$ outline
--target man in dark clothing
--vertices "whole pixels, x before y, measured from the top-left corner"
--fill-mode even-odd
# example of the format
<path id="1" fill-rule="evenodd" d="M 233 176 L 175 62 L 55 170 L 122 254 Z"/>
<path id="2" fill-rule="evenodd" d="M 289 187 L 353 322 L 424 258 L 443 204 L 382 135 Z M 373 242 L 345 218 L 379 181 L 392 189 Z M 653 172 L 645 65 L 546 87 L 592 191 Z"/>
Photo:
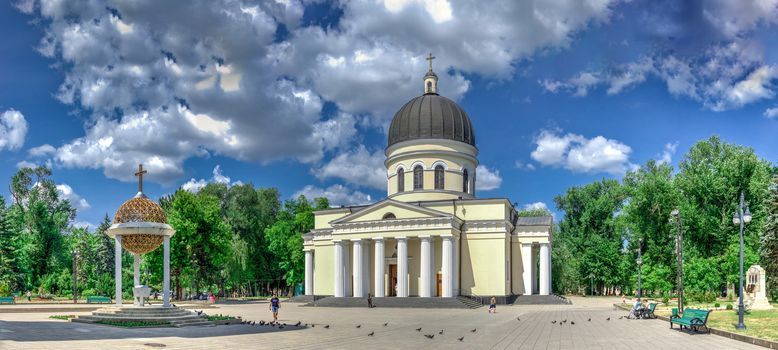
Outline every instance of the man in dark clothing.
<path id="1" fill-rule="evenodd" d="M 273 295 L 270 301 L 270 309 L 273 315 L 274 321 L 275 322 L 277 322 L 278 309 L 280 308 L 280 301 L 276 294 L 273 294 Z"/>
<path id="2" fill-rule="evenodd" d="M 368 307 L 371 308 L 373 307 L 372 300 L 372 296 L 369 292 L 367 298 L 368 303 Z"/>

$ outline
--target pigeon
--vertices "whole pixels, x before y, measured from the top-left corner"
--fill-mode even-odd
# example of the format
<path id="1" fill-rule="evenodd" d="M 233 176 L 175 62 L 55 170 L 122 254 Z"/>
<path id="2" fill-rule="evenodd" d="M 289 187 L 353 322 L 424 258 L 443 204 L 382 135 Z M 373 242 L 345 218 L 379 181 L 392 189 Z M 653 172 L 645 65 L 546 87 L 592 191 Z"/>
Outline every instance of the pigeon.
<path id="1" fill-rule="evenodd" d="M 474 333 L 475 333 L 477 329 L 472 329 L 471 332 Z"/>
<path id="2" fill-rule="evenodd" d="M 315 328 L 315 324 L 311 324 L 311 327 L 314 328 Z"/>
<path id="3" fill-rule="evenodd" d="M 171 303 L 173 307 L 178 307 L 173 303 Z"/>
<path id="4" fill-rule="evenodd" d="M 294 326 L 300 326 L 301 322 L 302 321 L 298 321 Z"/>
<path id="5" fill-rule="evenodd" d="M 516 320 L 519 321 L 520 321 L 520 317 L 517 317 Z"/>
<path id="6" fill-rule="evenodd" d="M 566 323 L 568 321 L 566 319 L 562 321 L 562 323 Z"/>
<path id="7" fill-rule="evenodd" d="M 417 328 L 416 331 L 419 332 L 423 329 L 421 328 Z"/>
<path id="8" fill-rule="evenodd" d="M 554 320 L 550 323 L 555 324 L 556 324 L 556 322 L 558 321 Z"/>
<path id="9" fill-rule="evenodd" d="M 374 331 L 370 331 L 372 332 L 368 333 L 368 336 L 373 336 L 374 335 Z"/>
<path id="10" fill-rule="evenodd" d="M 428 338 L 428 339 L 432 339 L 434 338 L 434 334 L 425 334 L 424 336 Z"/>
<path id="11" fill-rule="evenodd" d="M 456 339 L 458 339 L 461 343 L 463 341 L 464 337 L 463 335 L 462 337 Z"/>
<path id="12" fill-rule="evenodd" d="M 386 323 L 384 323 L 383 326 L 388 326 L 388 322 Z"/>
<path id="13" fill-rule="evenodd" d="M 444 330 L 440 330 L 438 333 L 439 335 L 443 335 L 444 334 Z"/>
<path id="14" fill-rule="evenodd" d="M 265 325 L 265 321 L 263 320 L 261 320 L 259 324 L 261 325 Z"/>
<path id="15" fill-rule="evenodd" d="M 589 317 L 588 322 L 591 322 L 591 318 L 590 319 Z"/>
<path id="16" fill-rule="evenodd" d="M 361 324 L 359 325 L 357 325 L 356 328 L 361 328 Z"/>
<path id="17" fill-rule="evenodd" d="M 609 316 L 606 320 L 606 321 L 610 321 L 610 317 Z"/>
<path id="18" fill-rule="evenodd" d="M 251 321 L 251 325 L 253 326 L 257 323 L 255 321 Z"/>
<path id="19" fill-rule="evenodd" d="M 620 316 L 619 319 L 622 319 L 623 317 L 624 316 Z"/>
<path id="20" fill-rule="evenodd" d="M 324 327 L 325 329 L 329 329 L 330 327 L 330 325 L 325 325 Z"/>
<path id="21" fill-rule="evenodd" d="M 284 328 L 284 326 L 280 326 L 277 328 L 282 329 Z"/>
<path id="22" fill-rule="evenodd" d="M 570 325 L 575 325 L 575 322 L 573 321 L 569 322 L 572 324 Z"/>
<path id="23" fill-rule="evenodd" d="M 195 312 L 196 312 L 198 316 L 202 315 L 203 311 L 204 310 L 195 310 Z"/>

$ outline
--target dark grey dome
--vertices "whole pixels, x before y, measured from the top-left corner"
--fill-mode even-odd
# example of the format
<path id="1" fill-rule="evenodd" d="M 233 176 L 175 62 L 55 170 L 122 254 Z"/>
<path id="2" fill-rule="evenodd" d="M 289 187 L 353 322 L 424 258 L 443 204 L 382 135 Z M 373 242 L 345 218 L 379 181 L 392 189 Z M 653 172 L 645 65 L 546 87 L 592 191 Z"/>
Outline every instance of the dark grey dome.
<path id="1" fill-rule="evenodd" d="M 463 142 L 475 146 L 475 138 L 471 122 L 466 112 L 454 101 L 436 94 L 426 94 L 415 98 L 406 103 L 394 116 L 389 129 L 388 147 L 399 142 L 416 139 L 448 139 Z"/>

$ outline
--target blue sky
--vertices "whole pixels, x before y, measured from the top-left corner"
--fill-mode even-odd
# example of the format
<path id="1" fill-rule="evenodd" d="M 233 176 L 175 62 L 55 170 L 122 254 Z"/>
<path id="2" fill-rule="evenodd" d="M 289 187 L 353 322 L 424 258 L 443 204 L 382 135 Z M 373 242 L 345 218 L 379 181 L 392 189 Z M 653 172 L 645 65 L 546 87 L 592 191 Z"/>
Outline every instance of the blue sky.
<path id="1" fill-rule="evenodd" d="M 625 172 L 653 158 L 677 164 L 691 145 L 712 135 L 753 148 L 762 159 L 778 162 L 778 44 L 778 1 L 647 1 L 495 2 L 440 0 L 406 0 L 325 2 L 289 0 L 257 2 L 203 2 L 61 3 L 54 1 L 14 1 L 0 5 L 0 153 L 0 194 L 8 198 L 8 180 L 22 165 L 49 164 L 62 193 L 78 206 L 78 223 L 97 223 L 136 191 L 132 172 L 140 161 L 150 172 L 144 190 L 153 197 L 171 193 L 181 186 L 193 190 L 210 181 L 278 187 L 285 199 L 298 194 L 329 196 L 335 204 L 358 204 L 383 198 L 385 130 L 394 113 L 406 100 L 421 94 L 426 52 L 433 51 L 442 94 L 458 101 L 473 119 L 480 156 L 478 196 L 507 197 L 521 206 L 544 203 L 553 209 L 553 197 L 571 187 L 603 178 L 621 178 Z"/>

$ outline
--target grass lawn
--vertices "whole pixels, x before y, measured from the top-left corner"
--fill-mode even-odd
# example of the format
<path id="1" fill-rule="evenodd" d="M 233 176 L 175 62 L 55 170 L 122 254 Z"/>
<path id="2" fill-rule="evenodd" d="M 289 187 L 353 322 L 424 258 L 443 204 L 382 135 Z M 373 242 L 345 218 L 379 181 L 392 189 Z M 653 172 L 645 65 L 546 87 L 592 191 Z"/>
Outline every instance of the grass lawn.
<path id="1" fill-rule="evenodd" d="M 710 315 L 707 323 L 711 327 L 723 330 L 774 341 L 778 341 L 778 305 L 773 304 L 774 309 L 770 310 L 754 310 L 744 316 L 744 322 L 747 328 L 743 331 L 736 330 L 734 325 L 738 322 L 737 305 L 737 301 L 718 301 L 721 307 L 716 311 L 713 304 L 704 304 L 690 303 L 686 307 L 705 309 L 715 309 Z M 669 305 L 665 306 L 660 303 L 657 307 L 656 313 L 660 315 L 667 316 L 671 316 L 671 309 L 677 305 L 671 302 Z M 733 310 L 726 310 L 726 305 L 731 303 L 733 306 Z"/>

